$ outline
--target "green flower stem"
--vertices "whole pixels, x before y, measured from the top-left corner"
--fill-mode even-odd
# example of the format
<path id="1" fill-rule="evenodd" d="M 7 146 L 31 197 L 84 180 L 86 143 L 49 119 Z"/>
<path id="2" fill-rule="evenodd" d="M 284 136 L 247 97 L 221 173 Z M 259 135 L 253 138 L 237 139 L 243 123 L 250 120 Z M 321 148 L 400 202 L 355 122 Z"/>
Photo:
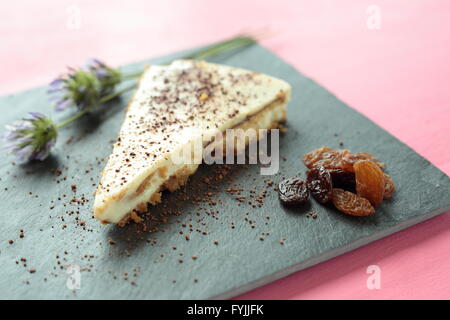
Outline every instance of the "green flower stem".
<path id="1" fill-rule="evenodd" d="M 118 91 L 112 93 L 108 95 L 107 95 L 100 99 L 99 104 L 104 103 L 111 100 L 124 93 L 128 91 L 133 90 L 136 86 L 136 84 L 134 84 Z"/>
<path id="2" fill-rule="evenodd" d="M 202 60 L 229 51 L 255 43 L 256 41 L 254 38 L 245 36 L 239 36 L 234 38 L 213 44 L 192 54 L 186 55 L 180 59 L 195 59 Z M 123 93 L 131 90 L 136 87 L 136 83 L 133 85 L 105 96 L 99 100 L 98 104 L 89 107 L 84 109 L 71 117 L 56 125 L 57 129 L 61 128 L 80 118 L 81 117 L 94 109 L 99 105 L 106 102 L 111 100 L 117 97 Z M 143 71 L 130 74 L 122 75 L 122 80 L 132 79 L 140 77 L 143 73 Z"/>
<path id="3" fill-rule="evenodd" d="M 93 109 L 95 108 L 93 107 L 89 107 L 77 113 L 76 114 L 60 123 L 56 124 L 56 129 L 62 128 L 63 127 L 78 119 Z"/>
<path id="4" fill-rule="evenodd" d="M 202 60 L 214 56 L 218 55 L 224 52 L 230 51 L 250 44 L 256 43 L 256 40 L 251 37 L 243 36 L 239 36 L 234 38 L 216 43 L 199 50 L 197 52 L 181 57 L 181 59 L 195 59 Z M 142 75 L 143 71 L 131 74 L 122 75 L 122 79 L 131 79 L 139 77 Z"/>
<path id="5" fill-rule="evenodd" d="M 135 73 L 129 74 L 123 74 L 121 77 L 122 80 L 125 80 L 132 79 L 140 77 L 143 73 L 143 71 L 140 71 Z"/>
<path id="6" fill-rule="evenodd" d="M 191 55 L 186 56 L 185 58 L 195 59 L 202 60 L 214 56 L 218 55 L 225 52 L 230 51 L 237 48 L 252 44 L 257 41 L 252 38 L 248 37 L 236 37 L 231 40 L 222 42 L 199 51 Z"/>

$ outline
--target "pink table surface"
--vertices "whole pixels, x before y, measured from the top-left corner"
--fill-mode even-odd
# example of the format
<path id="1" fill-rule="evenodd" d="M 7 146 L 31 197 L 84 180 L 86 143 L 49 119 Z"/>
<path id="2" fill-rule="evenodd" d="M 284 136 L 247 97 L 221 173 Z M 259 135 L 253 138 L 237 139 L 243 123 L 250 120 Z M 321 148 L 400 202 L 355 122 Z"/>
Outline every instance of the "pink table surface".
<path id="1" fill-rule="evenodd" d="M 113 65 L 119 65 L 222 39 L 245 29 L 267 27 L 277 34 L 261 43 L 302 71 L 325 86 L 343 100 L 403 141 L 446 173 L 450 175 L 450 63 L 450 0 L 413 0 L 265 1 L 219 1 L 197 0 L 161 1 L 86 1 L 18 1 L 3 3 L 0 14 L 0 94 L 7 94 L 47 83 L 68 65 L 77 66 L 90 57 L 98 57 Z M 450 299 L 450 211 L 435 218 L 341 256 L 299 272 L 237 297 L 243 299 Z M 370 290 L 366 287 L 367 267 L 374 264 L 381 268 L 381 290 Z M 369 16 L 366 11 L 370 4 L 378 5 L 381 15 L 380 30 L 368 29 L 366 22 Z M 79 12 L 80 29 L 70 28 L 73 16 Z"/>

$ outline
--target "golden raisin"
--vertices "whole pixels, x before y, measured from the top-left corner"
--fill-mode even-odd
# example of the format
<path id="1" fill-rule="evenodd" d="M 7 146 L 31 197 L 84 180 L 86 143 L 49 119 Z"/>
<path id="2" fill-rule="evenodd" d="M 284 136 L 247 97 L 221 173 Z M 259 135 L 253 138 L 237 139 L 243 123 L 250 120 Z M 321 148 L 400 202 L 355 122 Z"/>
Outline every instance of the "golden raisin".
<path id="1" fill-rule="evenodd" d="M 369 200 L 372 205 L 376 206 L 382 203 L 385 187 L 384 174 L 378 165 L 373 162 L 369 160 L 363 160 L 355 163 L 354 166 L 356 182 L 356 190 L 358 195 Z"/>
<path id="2" fill-rule="evenodd" d="M 334 149 L 327 147 L 323 147 L 312 151 L 306 154 L 303 159 L 304 164 L 310 169 L 322 167 L 326 169 L 341 169 L 346 170 L 346 166 L 350 165 L 342 160 L 344 156 L 351 152 L 348 150 L 342 150 Z"/>
<path id="3" fill-rule="evenodd" d="M 332 189 L 333 194 L 332 201 L 336 208 L 340 211 L 350 215 L 357 216 L 367 216 L 375 213 L 375 209 L 368 200 L 353 193 L 339 188 Z"/>
<path id="4" fill-rule="evenodd" d="M 366 160 L 371 161 L 377 165 L 377 166 L 382 167 L 385 165 L 382 163 L 372 155 L 369 153 L 360 152 L 362 153 L 348 153 L 343 156 L 342 161 L 343 162 L 342 167 L 348 170 L 349 171 L 354 172 L 354 167 L 353 169 L 354 164 L 360 161 Z"/>
<path id="5" fill-rule="evenodd" d="M 391 177 L 388 174 L 384 173 L 384 178 L 385 184 L 383 198 L 386 199 L 390 199 L 392 196 L 395 190 L 395 186 L 393 181 Z"/>

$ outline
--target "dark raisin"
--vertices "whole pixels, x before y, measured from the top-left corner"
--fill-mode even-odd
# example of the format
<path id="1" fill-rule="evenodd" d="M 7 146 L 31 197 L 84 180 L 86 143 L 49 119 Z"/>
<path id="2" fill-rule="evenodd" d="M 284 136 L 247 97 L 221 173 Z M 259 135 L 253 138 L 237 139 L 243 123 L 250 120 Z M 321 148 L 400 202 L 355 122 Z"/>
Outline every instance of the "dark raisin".
<path id="1" fill-rule="evenodd" d="M 307 171 L 307 184 L 308 188 L 312 195 L 318 202 L 322 203 L 326 203 L 332 199 L 332 188 L 333 188 L 331 176 L 329 172 L 322 167 L 320 168 L 314 168 Z"/>
<path id="2" fill-rule="evenodd" d="M 279 183 L 278 194 L 279 192 L 279 198 L 282 203 L 289 206 L 294 205 L 305 203 L 308 199 L 309 195 L 307 186 L 305 181 L 301 179 L 296 177 L 292 177 L 285 180 Z"/>
<path id="3" fill-rule="evenodd" d="M 355 173 L 347 171 L 345 171 L 341 169 L 330 169 L 332 170 L 328 170 L 330 174 L 332 179 L 332 183 L 334 188 L 351 189 L 351 190 L 355 189 L 356 186 Z"/>

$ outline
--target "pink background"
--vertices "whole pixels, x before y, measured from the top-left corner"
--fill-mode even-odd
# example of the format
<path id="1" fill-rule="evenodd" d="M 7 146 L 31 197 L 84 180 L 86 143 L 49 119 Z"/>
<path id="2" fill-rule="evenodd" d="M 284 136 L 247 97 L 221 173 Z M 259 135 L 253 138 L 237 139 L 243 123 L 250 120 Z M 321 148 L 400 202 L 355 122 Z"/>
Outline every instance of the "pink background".
<path id="1" fill-rule="evenodd" d="M 176 1 L 104 1 L 24 1 L 16 0 L 3 5 L 0 14 L 0 94 L 7 94 L 47 83 L 68 65 L 77 66 L 90 57 L 98 57 L 113 65 L 119 65 L 222 39 L 245 29 L 267 27 L 277 34 L 262 43 L 304 73 L 321 83 L 343 100 L 403 141 L 446 173 L 450 175 L 450 63 L 450 0 L 385 0 L 243 1 L 182 0 Z M 440 216 L 349 253 L 294 274 L 238 297 L 248 299 L 407 299 L 450 298 L 450 211 Z M 366 268 L 374 263 L 381 268 L 381 290 L 368 290 L 366 286 Z M 366 8 L 375 3 L 381 10 L 381 29 L 372 31 L 365 25 L 368 18 Z M 81 24 L 79 30 L 67 28 L 71 4 L 80 9 Z"/>

